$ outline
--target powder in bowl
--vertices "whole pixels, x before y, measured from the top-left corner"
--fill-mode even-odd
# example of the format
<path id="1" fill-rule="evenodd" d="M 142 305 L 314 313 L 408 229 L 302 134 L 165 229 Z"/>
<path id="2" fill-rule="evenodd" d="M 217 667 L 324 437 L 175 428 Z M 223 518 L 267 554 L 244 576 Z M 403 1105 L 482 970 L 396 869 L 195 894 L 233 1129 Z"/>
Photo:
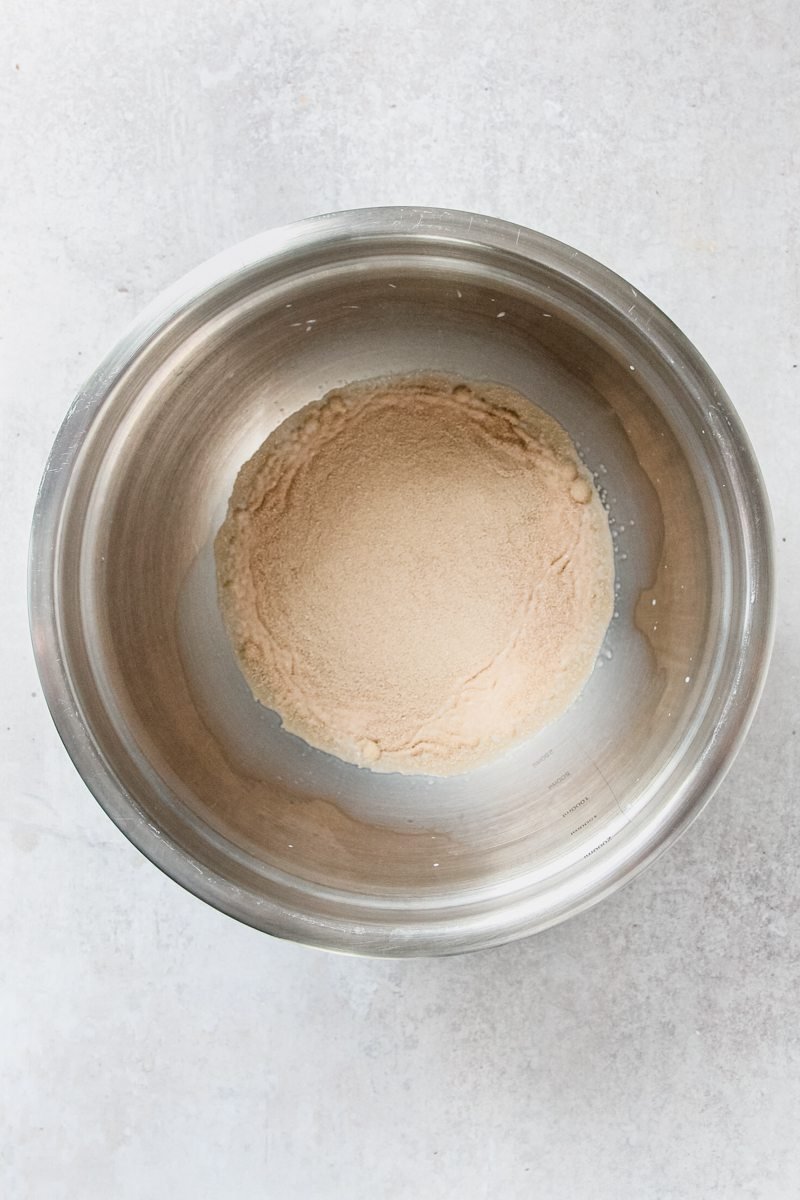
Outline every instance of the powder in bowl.
<path id="1" fill-rule="evenodd" d="M 445 375 L 415 375 L 360 382 L 334 391 L 285 420 L 240 470 L 215 547 L 220 604 L 242 669 L 256 698 L 279 714 L 285 727 L 318 748 L 375 771 L 450 775 L 478 766 L 558 717 L 575 699 L 592 670 L 613 609 L 614 555 L 606 513 L 565 429 L 539 407 L 506 386 L 465 383 Z"/>

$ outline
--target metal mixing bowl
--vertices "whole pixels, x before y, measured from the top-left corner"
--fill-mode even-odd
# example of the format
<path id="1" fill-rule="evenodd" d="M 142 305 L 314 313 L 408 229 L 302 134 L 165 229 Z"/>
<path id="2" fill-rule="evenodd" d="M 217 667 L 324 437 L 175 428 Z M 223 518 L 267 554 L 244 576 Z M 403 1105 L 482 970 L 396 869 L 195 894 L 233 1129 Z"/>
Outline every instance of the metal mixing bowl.
<path id="1" fill-rule="evenodd" d="M 744 431 L 716 378 L 680 332 L 634 288 L 580 253 L 534 232 L 484 217 L 435 210 L 375 209 L 324 216 L 256 237 L 198 269 L 151 305 L 87 382 L 60 429 L 42 483 L 33 525 L 30 584 L 32 632 L 42 682 L 56 725 L 81 774 L 107 813 L 145 855 L 194 894 L 261 930 L 320 946 L 376 954 L 446 953 L 488 946 L 541 929 L 607 896 L 670 844 L 711 795 L 742 741 L 760 692 L 771 645 L 773 574 L 770 519 L 764 489 Z M 456 778 L 379 776 L 329 757 L 281 730 L 278 718 L 251 699 L 217 612 L 212 546 L 238 468 L 287 413 L 358 377 L 433 369 L 506 383 L 536 400 L 568 429 L 602 489 L 616 546 L 617 608 L 596 668 L 579 700 L 557 723 L 495 763 Z"/>

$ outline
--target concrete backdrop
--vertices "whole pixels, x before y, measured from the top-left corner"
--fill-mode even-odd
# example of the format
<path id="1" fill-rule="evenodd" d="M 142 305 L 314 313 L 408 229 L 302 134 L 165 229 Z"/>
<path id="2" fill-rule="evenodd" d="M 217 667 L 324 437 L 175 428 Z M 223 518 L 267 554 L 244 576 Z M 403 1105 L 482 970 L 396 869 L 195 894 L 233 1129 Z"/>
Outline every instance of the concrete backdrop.
<path id="1" fill-rule="evenodd" d="M 792 0 L 537 0 L 533 2 L 281 2 L 5 0 L 0 1 L 0 359 L 2 370 L 2 708 L 0 767 L 0 1190 L 6 1200 L 193 1200 L 541 1197 L 547 1200 L 794 1198 L 800 1193 L 799 872 L 800 521 L 799 288 L 800 9 Z M 397 962 L 349 960 L 271 941 L 202 905 L 152 868 L 103 815 L 71 767 L 46 713 L 29 647 L 23 594 L 27 531 L 39 477 L 56 428 L 82 379 L 146 300 L 195 263 L 257 230 L 324 210 L 380 203 L 422 203 L 480 210 L 540 228 L 604 261 L 667 310 L 708 358 L 739 407 L 762 463 L 774 506 L 781 598 L 775 659 L 752 735 L 713 804 L 670 854 L 602 907 L 532 940 L 457 960 Z"/>

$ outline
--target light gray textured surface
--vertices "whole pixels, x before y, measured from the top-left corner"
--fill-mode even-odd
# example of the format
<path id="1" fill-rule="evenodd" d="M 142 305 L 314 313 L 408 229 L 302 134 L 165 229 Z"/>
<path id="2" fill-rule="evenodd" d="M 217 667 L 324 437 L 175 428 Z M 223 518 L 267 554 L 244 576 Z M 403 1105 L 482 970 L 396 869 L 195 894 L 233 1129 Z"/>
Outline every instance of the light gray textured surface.
<path id="1" fill-rule="evenodd" d="M 185 1198 L 547 1197 L 556 1200 L 795 1198 L 800 1188 L 799 874 L 800 616 L 791 596 L 800 585 L 800 419 L 799 11 L 793 0 L 448 3 L 219 4 L 201 0 L 138 4 L 3 0 L 0 314 L 2 370 L 2 798 L 0 852 L 0 1187 L 6 1200 Z M 675 318 L 713 365 L 748 425 L 774 502 L 781 597 L 776 652 L 763 702 L 745 749 L 710 809 L 666 858 L 602 907 L 536 939 L 459 960 L 396 962 L 353 961 L 274 942 L 207 909 L 148 865 L 101 813 L 66 760 L 42 702 L 28 643 L 23 590 L 28 523 L 47 448 L 80 380 L 148 298 L 200 259 L 264 227 L 331 208 L 404 201 L 472 208 L 532 225 L 574 244 L 624 274 Z"/>

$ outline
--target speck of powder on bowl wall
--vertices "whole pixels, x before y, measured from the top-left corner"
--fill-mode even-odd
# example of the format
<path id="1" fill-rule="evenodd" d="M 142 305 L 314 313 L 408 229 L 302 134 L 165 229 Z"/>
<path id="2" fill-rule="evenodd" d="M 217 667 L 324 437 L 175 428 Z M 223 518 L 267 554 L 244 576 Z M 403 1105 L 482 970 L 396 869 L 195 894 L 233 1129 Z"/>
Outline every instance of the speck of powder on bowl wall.
<path id="1" fill-rule="evenodd" d="M 255 697 L 279 714 L 285 727 L 316 747 L 373 771 L 452 775 L 488 761 L 558 717 L 576 698 L 592 670 L 613 610 L 614 564 L 606 512 L 569 436 L 560 424 L 530 400 L 508 387 L 427 374 L 358 382 L 327 394 L 284 421 L 240 470 L 215 547 L 220 604 L 242 670 Z"/>

